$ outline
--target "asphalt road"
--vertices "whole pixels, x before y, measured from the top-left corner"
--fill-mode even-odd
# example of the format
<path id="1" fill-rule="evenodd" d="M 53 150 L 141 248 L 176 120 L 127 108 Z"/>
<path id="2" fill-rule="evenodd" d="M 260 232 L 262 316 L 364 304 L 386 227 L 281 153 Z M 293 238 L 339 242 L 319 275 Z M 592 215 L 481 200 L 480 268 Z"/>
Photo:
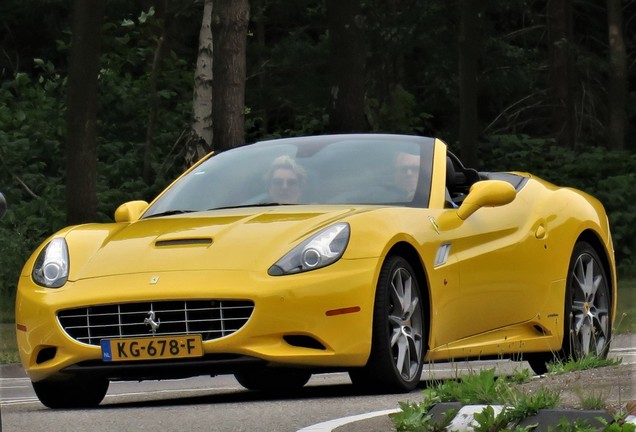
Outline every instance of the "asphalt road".
<path id="1" fill-rule="evenodd" d="M 524 362 L 493 361 L 483 362 L 440 364 L 424 371 L 421 386 L 409 394 L 387 395 L 360 394 L 355 392 L 346 374 L 315 375 L 306 387 L 297 392 L 276 396 L 246 391 L 230 376 L 200 377 L 183 380 L 112 383 L 104 402 L 97 409 L 81 410 L 51 410 L 40 404 L 34 394 L 29 381 L 19 366 L 12 365 L 0 367 L 0 400 L 1 432 L 112 431 L 249 431 L 295 432 L 302 429 L 321 430 L 326 431 L 331 429 L 313 426 L 336 419 L 378 411 L 397 409 L 400 401 L 420 401 L 427 381 L 451 377 L 472 370 L 496 367 L 499 374 L 509 374 L 516 369 L 528 367 Z M 611 357 L 623 357 L 623 362 L 636 363 L 636 336 L 618 337 L 612 348 Z"/>

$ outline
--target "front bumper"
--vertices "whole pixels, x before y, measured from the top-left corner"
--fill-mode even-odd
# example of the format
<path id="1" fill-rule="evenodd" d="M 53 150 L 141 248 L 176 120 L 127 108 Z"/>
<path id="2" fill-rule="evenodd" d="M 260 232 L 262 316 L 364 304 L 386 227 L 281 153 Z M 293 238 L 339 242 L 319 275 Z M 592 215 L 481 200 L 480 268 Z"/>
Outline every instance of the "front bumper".
<path id="1" fill-rule="evenodd" d="M 158 300 L 201 299 L 243 299 L 254 301 L 254 311 L 245 325 L 233 334 L 202 343 L 207 366 L 200 367 L 200 373 L 229 373 L 247 363 L 316 368 L 343 368 L 365 365 L 370 352 L 374 297 L 379 265 L 379 259 L 356 260 L 341 260 L 323 269 L 294 275 L 274 277 L 254 272 L 231 271 L 163 272 L 121 275 L 70 282 L 60 289 L 45 289 L 34 284 L 29 276 L 22 276 L 19 282 L 16 303 L 17 341 L 22 364 L 33 381 L 39 381 L 60 373 L 77 373 L 81 370 L 108 371 L 107 376 L 120 378 L 131 377 L 135 379 L 169 377 L 170 367 L 162 368 L 159 362 L 145 361 L 134 364 L 119 364 L 102 362 L 101 347 L 78 342 L 71 338 L 62 328 L 57 318 L 58 310 L 96 305 Z M 308 338 L 317 341 L 321 348 L 294 343 L 295 338 Z M 190 361 L 171 361 L 165 365 L 186 364 Z M 199 369 L 191 366 L 189 375 L 199 374 Z"/>

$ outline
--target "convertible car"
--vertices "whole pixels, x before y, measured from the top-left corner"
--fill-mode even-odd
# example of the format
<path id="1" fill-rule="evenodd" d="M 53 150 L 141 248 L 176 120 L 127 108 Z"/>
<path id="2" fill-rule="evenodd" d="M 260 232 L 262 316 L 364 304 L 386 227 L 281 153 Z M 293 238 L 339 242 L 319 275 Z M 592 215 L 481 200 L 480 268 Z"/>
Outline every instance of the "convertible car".
<path id="1" fill-rule="evenodd" d="M 279 391 L 301 388 L 314 372 L 347 371 L 354 386 L 385 392 L 411 391 L 421 379 L 423 363 L 509 357 L 526 360 L 538 374 L 546 371 L 546 363 L 556 358 L 607 356 L 617 297 L 614 252 L 606 213 L 598 200 L 580 191 L 556 186 L 530 174 L 518 172 L 481 172 L 465 167 L 440 139 L 386 134 L 350 134 L 268 140 L 207 156 L 177 179 L 151 203 L 133 200 L 116 209 L 113 223 L 74 225 L 52 235 L 31 255 L 20 277 L 16 301 L 16 331 L 21 360 L 41 403 L 52 408 L 96 406 L 103 400 L 111 381 L 165 379 L 204 375 L 233 374 L 246 389 Z"/>

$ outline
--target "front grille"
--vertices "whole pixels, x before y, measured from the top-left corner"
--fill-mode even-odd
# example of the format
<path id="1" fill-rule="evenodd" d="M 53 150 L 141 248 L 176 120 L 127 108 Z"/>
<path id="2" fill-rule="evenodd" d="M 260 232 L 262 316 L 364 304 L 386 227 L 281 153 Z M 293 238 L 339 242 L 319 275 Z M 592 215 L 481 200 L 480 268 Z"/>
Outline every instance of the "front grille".
<path id="1" fill-rule="evenodd" d="M 227 336 L 239 330 L 247 322 L 254 308 L 253 302 L 245 300 L 184 300 L 182 301 L 167 301 L 126 303 L 85 307 L 61 311 L 58 314 L 58 319 L 65 332 L 74 339 L 85 344 L 99 345 L 101 339 L 128 337 L 137 337 L 152 336 L 152 331 L 148 319 L 152 318 L 155 323 L 159 324 L 155 336 L 166 336 L 180 334 L 201 334 L 204 341 L 211 340 Z"/>

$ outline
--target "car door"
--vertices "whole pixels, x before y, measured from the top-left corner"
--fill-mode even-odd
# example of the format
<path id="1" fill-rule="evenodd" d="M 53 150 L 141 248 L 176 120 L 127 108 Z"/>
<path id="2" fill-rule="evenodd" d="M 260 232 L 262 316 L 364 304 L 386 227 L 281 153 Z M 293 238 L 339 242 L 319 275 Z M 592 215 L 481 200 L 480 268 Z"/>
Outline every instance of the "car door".
<path id="1" fill-rule="evenodd" d="M 436 221 L 450 258 L 459 268 L 459 280 L 444 287 L 443 300 L 435 314 L 437 319 L 434 345 L 438 346 L 529 320 L 536 316 L 546 297 L 550 285 L 549 278 L 540 271 L 546 266 L 549 255 L 544 246 L 545 224 L 542 216 L 530 210 L 527 199 L 522 188 L 511 203 L 495 207 L 482 207 L 462 221 L 457 215 L 457 209 L 446 209 Z"/>

